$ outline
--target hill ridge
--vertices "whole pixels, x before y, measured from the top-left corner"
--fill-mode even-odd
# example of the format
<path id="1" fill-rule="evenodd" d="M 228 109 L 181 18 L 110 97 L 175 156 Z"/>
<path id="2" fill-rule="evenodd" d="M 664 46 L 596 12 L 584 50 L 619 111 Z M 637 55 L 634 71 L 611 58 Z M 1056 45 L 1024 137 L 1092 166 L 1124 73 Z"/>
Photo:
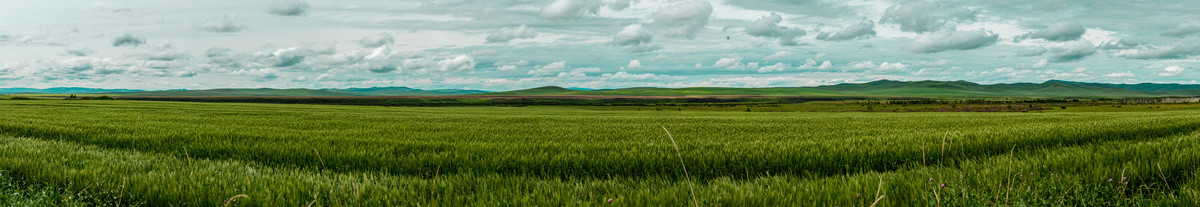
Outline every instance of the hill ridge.
<path id="1" fill-rule="evenodd" d="M 796 96 L 894 96 L 975 97 L 980 96 L 995 97 L 1020 96 L 1061 97 L 1065 96 L 1084 97 L 1141 97 L 1164 96 L 1200 96 L 1200 85 L 1171 83 L 1138 83 L 1134 84 L 1078 82 L 1052 79 L 1039 83 L 1005 83 L 983 84 L 963 80 L 947 81 L 928 80 L 912 81 L 902 81 L 885 79 L 867 82 L 801 87 L 776 87 L 754 88 L 722 87 L 699 87 L 677 88 L 643 87 L 586 90 L 556 86 L 546 86 L 524 89 L 498 92 L 458 89 L 443 89 L 425 90 L 402 86 L 361 87 L 312 89 L 300 88 L 285 89 L 263 88 L 225 88 L 198 90 L 170 90 L 148 91 L 125 89 L 102 89 L 71 87 L 60 87 L 43 89 L 23 88 L 0 88 L 0 94 L 25 93 L 89 93 L 134 96 L 348 96 L 450 96 L 463 95 L 486 96 L 556 96 L 569 95 L 606 96 L 702 96 L 725 95 Z"/>

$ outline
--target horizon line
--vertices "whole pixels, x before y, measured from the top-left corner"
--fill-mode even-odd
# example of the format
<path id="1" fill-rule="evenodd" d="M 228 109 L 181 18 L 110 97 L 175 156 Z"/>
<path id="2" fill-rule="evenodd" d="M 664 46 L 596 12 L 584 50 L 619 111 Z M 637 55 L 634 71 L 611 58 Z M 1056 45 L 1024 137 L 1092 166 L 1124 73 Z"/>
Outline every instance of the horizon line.
<path id="1" fill-rule="evenodd" d="M 1122 83 L 1100 82 L 1091 82 L 1051 79 L 1039 82 L 1009 82 L 981 83 L 973 81 L 961 80 L 936 80 L 932 79 L 918 80 L 896 80 L 884 78 L 870 81 L 856 82 L 848 82 L 827 84 L 806 86 L 791 86 L 757 87 L 717 86 L 668 87 L 642 86 L 614 88 L 596 88 L 570 87 L 555 85 L 550 85 L 522 88 L 503 90 L 493 90 L 458 88 L 443 88 L 427 89 L 408 86 L 385 86 L 353 87 L 335 88 L 331 87 L 321 88 L 282 88 L 260 87 L 250 87 L 238 88 L 234 87 L 200 88 L 152 89 L 120 88 L 97 88 L 81 86 L 71 86 L 49 87 L 40 88 L 36 87 L 0 87 L 0 89 L 32 89 L 43 90 L 59 88 L 76 88 L 106 90 L 128 90 L 151 91 L 192 90 L 246 89 L 271 89 L 280 90 L 301 89 L 316 90 L 339 89 L 358 89 L 381 88 L 409 88 L 423 91 L 444 90 L 470 90 L 490 92 L 496 92 L 513 91 L 549 87 L 557 87 L 567 89 L 612 90 L 634 88 L 654 88 L 671 89 L 694 88 L 731 88 L 750 89 L 773 88 L 804 88 L 839 85 L 844 84 L 862 84 L 883 81 L 910 82 L 923 82 L 927 81 L 942 82 L 966 82 L 983 85 L 1024 84 L 1042 84 L 1054 81 L 1096 84 L 1128 85 L 1149 84 L 1199 85 L 1200 83 L 1192 84 L 1187 83 L 1155 82 Z"/>

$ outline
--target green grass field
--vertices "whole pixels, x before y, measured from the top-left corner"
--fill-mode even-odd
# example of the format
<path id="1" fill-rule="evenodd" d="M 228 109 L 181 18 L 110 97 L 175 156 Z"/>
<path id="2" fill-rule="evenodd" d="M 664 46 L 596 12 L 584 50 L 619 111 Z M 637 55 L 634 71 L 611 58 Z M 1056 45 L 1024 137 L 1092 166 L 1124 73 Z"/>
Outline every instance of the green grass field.
<path id="1" fill-rule="evenodd" d="M 404 107 L 75 100 L 0 100 L 0 205 L 69 206 L 220 206 L 236 196 L 233 206 L 506 206 L 616 205 L 784 206 L 807 204 L 822 206 L 1159 206 L 1200 206 L 1200 110 L 1181 104 L 1158 109 L 1116 110 L 1099 106 L 1049 110 L 1041 113 L 1003 113 L 938 112 L 914 113 L 852 113 L 808 112 L 770 113 L 710 110 L 599 110 L 587 107 Z M 680 151 L 679 155 L 664 129 L 670 130 Z"/>

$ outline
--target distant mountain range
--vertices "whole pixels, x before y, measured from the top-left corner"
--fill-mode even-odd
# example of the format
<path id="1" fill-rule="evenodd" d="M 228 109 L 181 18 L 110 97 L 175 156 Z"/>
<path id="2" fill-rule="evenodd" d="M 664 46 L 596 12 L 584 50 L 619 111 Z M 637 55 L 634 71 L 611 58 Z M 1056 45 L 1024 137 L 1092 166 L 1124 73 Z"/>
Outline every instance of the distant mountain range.
<path id="1" fill-rule="evenodd" d="M 965 81 L 904 81 L 881 80 L 865 83 L 851 83 L 811 87 L 742 88 L 705 87 L 683 88 L 653 88 L 649 87 L 614 89 L 604 89 L 587 91 L 551 86 L 503 92 L 484 93 L 475 95 L 571 95 L 622 96 L 683 96 L 706 95 L 752 95 L 775 96 L 893 96 L 992 97 L 1014 96 L 1027 97 L 1063 97 L 1067 96 L 1082 97 L 1138 97 L 1161 96 L 1200 96 L 1200 85 L 1141 83 L 1143 84 L 1121 84 L 1089 83 L 1054 80 L 1038 83 L 1020 83 L 984 85 Z"/>
<path id="2" fill-rule="evenodd" d="M 442 96 L 487 93 L 488 91 L 454 89 L 432 90 L 424 90 L 405 87 L 375 87 L 369 88 L 325 89 L 279 89 L 265 88 L 249 89 L 245 88 L 237 89 L 178 90 L 144 91 L 140 90 L 110 89 L 66 88 L 33 89 L 25 88 L 0 88 L 0 94 L 104 94 L 124 96 L 195 96 L 200 97 L 205 96 L 220 97 L 243 96 Z"/>
<path id="3" fill-rule="evenodd" d="M 0 94 L 79 94 L 102 93 L 112 93 L 135 92 L 141 92 L 145 90 L 119 89 L 101 89 L 93 88 L 71 87 L 58 87 L 54 88 L 47 88 L 43 89 L 31 88 L 0 88 Z"/>
<path id="4" fill-rule="evenodd" d="M 612 89 L 579 89 L 550 86 L 502 92 L 451 89 L 427 90 L 399 87 L 352 88 L 344 89 L 273 89 L 269 88 L 249 89 L 172 90 L 150 91 L 119 89 L 67 88 L 32 89 L 28 88 L 0 88 L 0 94 L 35 93 L 62 94 L 106 94 L 124 96 L 324 96 L 449 96 L 463 95 L 484 96 L 566 96 L 577 95 L 600 96 L 691 96 L 724 95 L 799 96 L 928 96 L 951 97 L 1063 97 L 1139 97 L 1162 96 L 1200 96 L 1200 85 L 1144 83 L 1138 84 L 1118 84 L 1077 82 L 1054 80 L 1038 83 L 980 84 L 964 81 L 904 81 L 881 80 L 865 83 L 854 83 L 809 87 L 739 88 L 711 87 L 676 88 L 657 88 L 647 87 Z"/>

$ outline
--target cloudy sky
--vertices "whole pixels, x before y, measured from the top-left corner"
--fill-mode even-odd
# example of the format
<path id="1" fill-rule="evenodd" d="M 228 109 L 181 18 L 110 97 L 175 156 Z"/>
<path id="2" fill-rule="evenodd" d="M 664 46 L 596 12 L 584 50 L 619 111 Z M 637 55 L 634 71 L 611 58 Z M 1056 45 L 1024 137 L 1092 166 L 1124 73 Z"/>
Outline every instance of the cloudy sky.
<path id="1" fill-rule="evenodd" d="M 84 87 L 150 89 L 194 89 L 262 87 L 287 88 L 328 88 L 402 86 L 426 89 L 448 88 L 494 90 L 508 90 L 550 85 L 589 88 L 721 86 L 725 87 L 773 87 L 821 85 L 879 80 L 964 80 L 985 83 L 1042 82 L 1050 79 L 1119 83 L 1153 82 L 1168 83 L 1198 83 L 1200 66 L 1200 1 L 1060 0 L 902 1 L 880 0 L 510 0 L 235 0 L 57 0 L 53 1 L 6 1 L 0 4 L 0 87 Z"/>

